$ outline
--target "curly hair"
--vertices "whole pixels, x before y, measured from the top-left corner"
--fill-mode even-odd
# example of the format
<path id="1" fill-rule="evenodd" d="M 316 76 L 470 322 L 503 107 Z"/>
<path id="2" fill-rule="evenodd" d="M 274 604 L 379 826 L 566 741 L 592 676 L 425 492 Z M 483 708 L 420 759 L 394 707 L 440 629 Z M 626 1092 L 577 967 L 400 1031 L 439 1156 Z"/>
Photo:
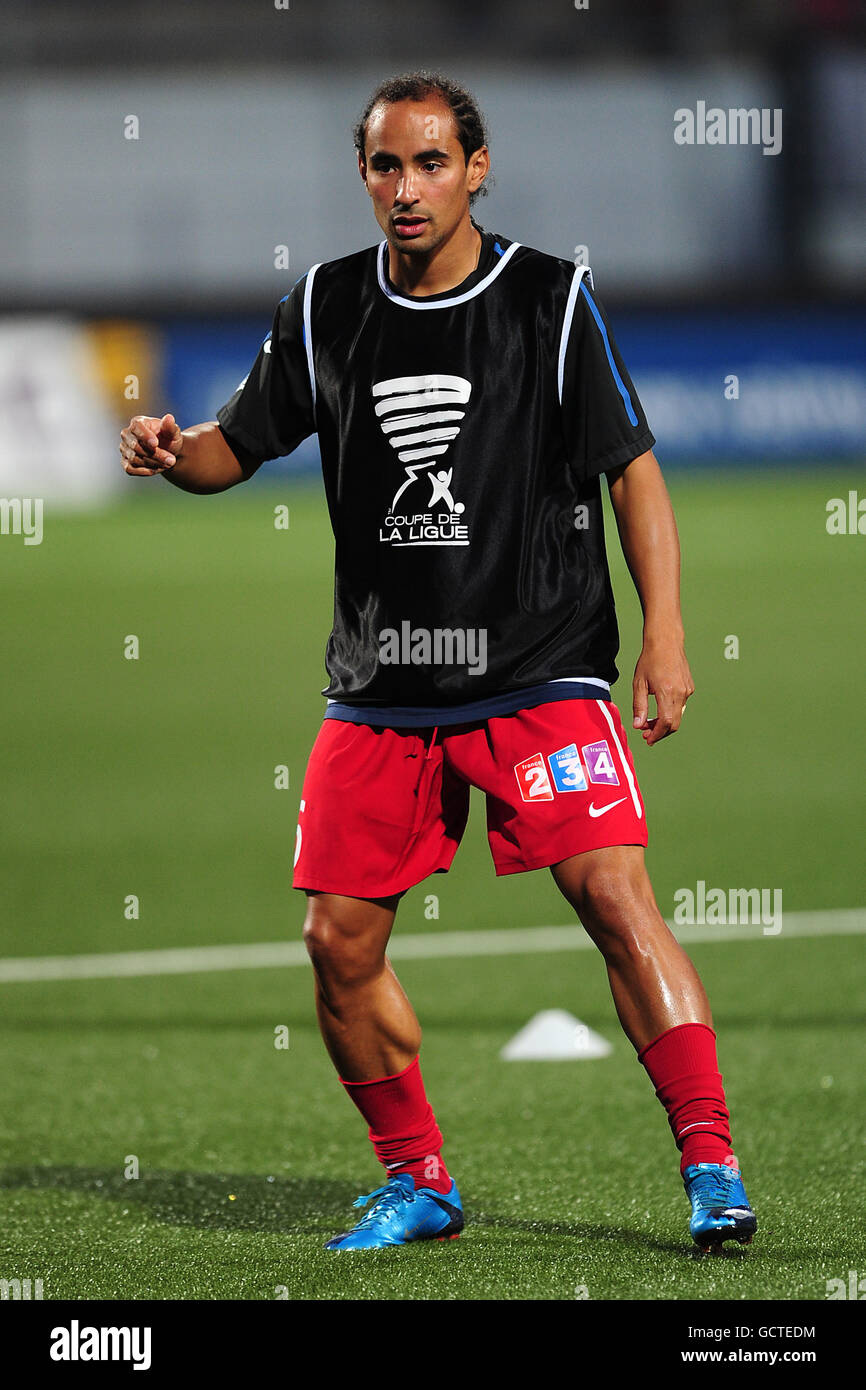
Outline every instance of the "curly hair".
<path id="1" fill-rule="evenodd" d="M 442 74 L 425 70 L 417 70 L 392 77 L 380 83 L 369 99 L 353 130 L 355 148 L 363 158 L 365 154 L 366 127 L 371 111 L 380 104 L 393 104 L 405 100 L 420 101 L 437 94 L 449 107 L 453 115 L 459 140 L 467 165 L 471 155 L 489 142 L 485 119 L 473 95 L 465 88 Z M 481 187 L 470 195 L 470 204 L 488 192 L 487 184 L 493 180 L 489 174 Z"/>

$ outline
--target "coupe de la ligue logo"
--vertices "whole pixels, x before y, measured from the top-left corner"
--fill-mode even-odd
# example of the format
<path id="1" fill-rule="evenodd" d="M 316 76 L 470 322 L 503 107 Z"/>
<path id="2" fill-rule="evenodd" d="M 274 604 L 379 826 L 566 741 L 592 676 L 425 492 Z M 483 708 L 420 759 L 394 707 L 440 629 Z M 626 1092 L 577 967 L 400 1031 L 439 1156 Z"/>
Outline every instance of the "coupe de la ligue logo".
<path id="1" fill-rule="evenodd" d="M 447 373 L 397 377 L 377 383 L 372 388 L 375 412 L 384 435 L 404 466 L 405 476 L 396 491 L 380 529 L 379 541 L 396 546 L 421 545 L 469 545 L 468 527 L 463 519 L 465 503 L 455 500 L 451 489 L 453 469 L 443 466 L 451 441 L 458 436 L 472 388 L 470 381 Z"/>

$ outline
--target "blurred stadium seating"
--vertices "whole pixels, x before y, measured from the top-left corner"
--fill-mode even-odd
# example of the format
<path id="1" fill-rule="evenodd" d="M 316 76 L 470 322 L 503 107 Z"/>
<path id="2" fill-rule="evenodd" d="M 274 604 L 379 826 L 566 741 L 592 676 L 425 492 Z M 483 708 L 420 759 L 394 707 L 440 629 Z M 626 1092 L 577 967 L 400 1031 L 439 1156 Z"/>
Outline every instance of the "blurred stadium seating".
<path id="1" fill-rule="evenodd" d="M 133 413 L 173 410 L 184 425 L 210 417 L 248 369 L 278 299 L 307 267 L 379 240 L 354 164 L 350 127 L 370 88 L 386 73 L 421 65 L 443 68 L 473 87 L 489 119 L 495 184 L 475 212 L 483 224 L 555 254 L 589 260 L 666 462 L 712 463 L 860 459 L 866 418 L 866 171 L 861 150 L 866 118 L 866 27 L 862 7 L 846 0 L 730 0 L 726 3 L 620 0 L 584 9 L 562 3 L 458 3 L 430 0 L 422 43 L 410 8 L 381 2 L 358 8 L 341 0 L 251 10 L 224 0 L 193 0 L 178 8 L 151 0 L 129 7 L 79 1 L 34 5 L 11 2 L 5 8 L 0 105 L 0 292 L 7 307 L 0 356 L 1 486 L 12 491 L 35 486 L 32 455 L 14 424 L 36 391 L 50 418 L 69 394 L 70 371 L 34 365 L 32 344 L 55 320 L 58 342 L 79 330 L 78 370 L 90 360 L 87 412 L 100 411 L 105 438 Z M 701 100 L 723 107 L 778 108 L 783 112 L 783 151 L 774 158 L 755 146 L 677 146 L 673 112 Z M 90 449 L 82 497 L 115 483 L 116 452 Z M 298 450 L 292 469 L 316 467 L 315 441 Z M 40 454 L 70 447 L 50 429 L 41 434 Z M 60 459 L 45 469 L 46 486 L 70 472 Z"/>

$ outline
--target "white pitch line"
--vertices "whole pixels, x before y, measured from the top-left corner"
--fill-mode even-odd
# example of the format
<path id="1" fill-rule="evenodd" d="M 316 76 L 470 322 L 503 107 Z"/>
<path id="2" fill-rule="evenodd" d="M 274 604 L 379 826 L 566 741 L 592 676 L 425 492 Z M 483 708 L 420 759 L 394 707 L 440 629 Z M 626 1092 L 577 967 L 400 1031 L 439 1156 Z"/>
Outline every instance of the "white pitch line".
<path id="1" fill-rule="evenodd" d="M 109 978 L 124 978 L 248 969 L 263 969 L 305 966 L 310 962 L 302 941 L 294 941 L 48 957 L 0 959 L 0 983 Z M 387 949 L 390 958 L 410 960 L 545 953 L 591 949 L 594 945 L 579 925 L 395 935 Z M 777 942 L 792 938 L 866 934 L 866 908 L 817 912 L 795 912 L 784 914 L 781 934 L 765 937 L 762 925 L 692 926 L 671 927 L 683 945 L 754 941 Z"/>

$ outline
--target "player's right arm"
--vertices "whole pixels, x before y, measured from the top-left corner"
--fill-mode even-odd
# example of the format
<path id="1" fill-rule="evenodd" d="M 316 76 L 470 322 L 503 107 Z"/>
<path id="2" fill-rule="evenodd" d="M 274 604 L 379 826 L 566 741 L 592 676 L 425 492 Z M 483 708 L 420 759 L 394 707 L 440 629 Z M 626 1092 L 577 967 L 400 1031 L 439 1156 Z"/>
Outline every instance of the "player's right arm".
<path id="1" fill-rule="evenodd" d="M 182 431 L 171 414 L 160 417 L 135 416 L 121 432 L 120 450 L 125 471 L 131 476 L 146 477 L 161 475 L 176 486 L 188 492 L 204 494 L 220 492 L 246 480 L 255 470 L 255 466 L 243 464 L 228 444 L 217 422 L 205 422 Z"/>
<path id="2" fill-rule="evenodd" d="M 121 452 L 125 471 L 132 476 L 148 477 L 160 474 L 182 490 L 194 493 L 221 492 L 250 478 L 264 461 L 290 454 L 298 444 L 316 430 L 311 381 L 303 323 L 303 308 L 306 277 L 301 277 L 276 308 L 271 328 L 249 372 L 217 414 L 217 419 L 181 430 L 172 414 L 160 417 L 135 416 L 121 433 Z"/>

